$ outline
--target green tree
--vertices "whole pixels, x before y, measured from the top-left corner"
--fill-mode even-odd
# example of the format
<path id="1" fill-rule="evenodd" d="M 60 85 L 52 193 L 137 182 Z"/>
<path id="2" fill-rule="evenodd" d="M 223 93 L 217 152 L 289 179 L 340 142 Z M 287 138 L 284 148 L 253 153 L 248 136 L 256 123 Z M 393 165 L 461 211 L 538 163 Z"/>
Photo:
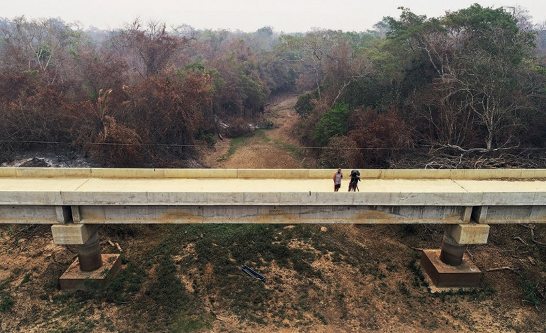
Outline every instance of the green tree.
<path id="1" fill-rule="evenodd" d="M 323 114 L 318 123 L 314 135 L 314 140 L 323 146 L 329 142 L 332 137 L 345 135 L 347 133 L 351 111 L 345 103 L 339 103 L 334 108 L 327 111 Z"/>
<path id="2" fill-rule="evenodd" d="M 508 143 L 517 127 L 517 114 L 528 107 L 528 99 L 519 80 L 526 69 L 521 62 L 532 55 L 534 37 L 532 33 L 520 30 L 514 17 L 503 9 L 484 8 L 476 4 L 466 9 L 451 13 L 439 19 L 429 19 L 412 13 L 404 7 L 400 20 L 388 19 L 390 30 L 387 34 L 390 44 L 413 55 L 412 70 L 406 72 L 406 81 L 410 72 L 421 73 L 412 87 L 421 87 L 422 91 L 412 95 L 410 102 L 417 113 L 431 125 L 427 140 L 434 144 L 445 145 L 465 151 L 476 142 L 471 137 L 479 137 L 485 147 L 476 149 L 490 151 Z"/>
<path id="3" fill-rule="evenodd" d="M 525 58 L 531 58 L 534 46 L 534 37 L 532 33 L 520 30 L 517 25 L 517 19 L 502 9 L 484 8 L 476 4 L 467 9 L 464 9 L 451 16 L 446 17 L 446 23 L 468 36 L 464 41 L 462 52 L 457 53 L 449 79 L 456 80 L 461 90 L 464 105 L 475 114 L 479 125 L 485 128 L 485 145 L 487 151 L 507 143 L 510 137 L 504 134 L 512 134 L 516 128 L 517 122 L 517 114 L 529 106 L 528 99 L 519 80 L 520 75 L 528 71 L 522 62 Z"/>

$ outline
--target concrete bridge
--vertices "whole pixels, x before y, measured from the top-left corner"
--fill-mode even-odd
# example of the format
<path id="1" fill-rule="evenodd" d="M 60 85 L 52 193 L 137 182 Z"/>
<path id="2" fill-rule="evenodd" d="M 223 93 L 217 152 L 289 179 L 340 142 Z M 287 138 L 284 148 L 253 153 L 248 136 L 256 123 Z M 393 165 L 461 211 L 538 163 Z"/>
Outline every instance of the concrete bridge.
<path id="1" fill-rule="evenodd" d="M 81 277 L 99 279 L 99 275 L 108 280 L 116 274 L 120 266 L 117 256 L 101 255 L 97 230 L 100 224 L 141 224 L 160 223 L 177 224 L 200 223 L 345 223 L 378 224 L 430 223 L 447 225 L 441 250 L 423 251 L 422 266 L 438 287 L 478 286 L 481 272 L 463 257 L 467 244 L 486 244 L 490 225 L 509 223 L 546 223 L 546 170 L 361 170 L 360 192 L 347 192 L 350 169 L 344 172 L 345 179 L 339 192 L 333 192 L 333 170 L 306 170 L 140 169 L 0 168 L 0 223 L 51 224 L 54 243 L 78 245 L 78 259 L 61 278 L 61 286 L 67 290 L 80 288 Z"/>

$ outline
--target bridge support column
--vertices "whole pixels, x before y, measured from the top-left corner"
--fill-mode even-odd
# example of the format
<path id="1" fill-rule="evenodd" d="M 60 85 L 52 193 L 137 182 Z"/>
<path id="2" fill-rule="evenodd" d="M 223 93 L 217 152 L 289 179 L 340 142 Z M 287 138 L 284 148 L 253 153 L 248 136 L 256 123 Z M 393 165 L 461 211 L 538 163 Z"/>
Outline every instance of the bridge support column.
<path id="1" fill-rule="evenodd" d="M 78 257 L 80 270 L 86 272 L 94 271 L 98 269 L 102 266 L 102 262 L 101 251 L 99 241 L 98 232 L 95 232 L 87 241 L 85 244 L 79 245 L 77 247 Z"/>
<path id="2" fill-rule="evenodd" d="M 482 274 L 476 265 L 473 264 L 465 253 L 467 245 L 476 244 L 486 244 L 489 232 L 489 225 L 470 223 L 469 224 L 449 225 L 445 229 L 441 250 L 423 250 L 421 258 L 421 265 L 431 279 L 435 286 L 440 288 L 479 287 Z"/>
<path id="3" fill-rule="evenodd" d="M 446 264 L 453 266 L 457 266 L 461 265 L 463 261 L 463 257 L 467 246 L 466 244 L 461 244 L 457 243 L 449 233 L 445 231 L 443 238 L 440 255 L 440 260 Z"/>
<path id="4" fill-rule="evenodd" d="M 121 262 L 119 254 L 101 254 L 98 232 L 97 233 L 98 225 L 91 225 L 68 223 L 70 224 L 56 225 L 52 226 L 53 239 L 55 244 L 68 245 L 77 245 L 77 250 L 78 254 L 77 258 L 69 267 L 60 278 L 59 282 L 62 290 L 69 291 L 84 290 L 92 288 L 98 285 L 106 285 L 118 274 L 121 268 Z"/>

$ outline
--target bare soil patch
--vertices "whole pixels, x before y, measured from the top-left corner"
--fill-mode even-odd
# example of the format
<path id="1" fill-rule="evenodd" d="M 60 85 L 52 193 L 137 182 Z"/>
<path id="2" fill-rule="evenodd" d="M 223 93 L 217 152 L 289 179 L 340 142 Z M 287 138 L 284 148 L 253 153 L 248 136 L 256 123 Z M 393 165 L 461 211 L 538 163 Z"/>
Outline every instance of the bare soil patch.
<path id="1" fill-rule="evenodd" d="M 297 96 L 289 95 L 273 101 L 266 109 L 261 121 L 271 121 L 275 128 L 258 130 L 252 137 L 232 139 L 225 139 L 219 142 L 212 148 L 205 148 L 201 150 L 201 156 L 206 165 L 212 168 L 277 169 L 289 169 L 315 166 L 310 158 L 306 157 L 305 152 L 300 149 L 301 144 L 295 134 L 297 130 L 296 127 L 299 117 L 295 111 L 294 106 L 297 100 Z"/>

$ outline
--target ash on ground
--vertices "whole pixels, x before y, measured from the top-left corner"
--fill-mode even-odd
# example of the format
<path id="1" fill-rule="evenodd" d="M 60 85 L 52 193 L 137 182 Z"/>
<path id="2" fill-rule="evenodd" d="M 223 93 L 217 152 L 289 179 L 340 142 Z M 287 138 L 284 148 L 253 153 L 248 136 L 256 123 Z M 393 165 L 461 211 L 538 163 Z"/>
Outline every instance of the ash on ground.
<path id="1" fill-rule="evenodd" d="M 13 156 L 11 161 L 2 163 L 1 167 L 54 167 L 77 168 L 101 167 L 98 163 L 86 157 L 82 154 L 75 153 L 72 151 L 66 151 L 54 153 L 55 152 L 33 151 L 27 151 L 29 152 L 18 153 Z"/>

